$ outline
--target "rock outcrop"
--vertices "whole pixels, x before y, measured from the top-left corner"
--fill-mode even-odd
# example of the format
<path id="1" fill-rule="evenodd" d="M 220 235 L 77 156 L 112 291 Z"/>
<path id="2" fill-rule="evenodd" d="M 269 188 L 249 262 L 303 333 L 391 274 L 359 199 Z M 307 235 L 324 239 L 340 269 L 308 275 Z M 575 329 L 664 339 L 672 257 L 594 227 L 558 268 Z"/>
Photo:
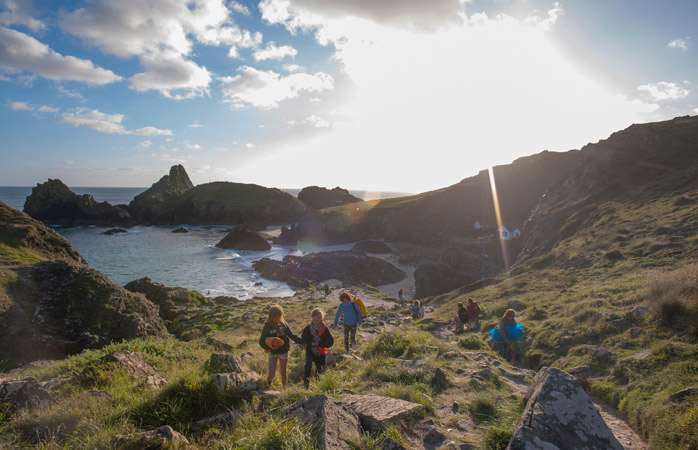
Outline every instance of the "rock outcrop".
<path id="1" fill-rule="evenodd" d="M 284 415 L 288 417 L 297 417 L 305 424 L 312 427 L 313 432 L 318 442 L 318 449 L 337 450 L 349 450 L 353 448 L 346 440 L 356 441 L 360 436 L 359 418 L 349 407 L 324 394 L 301 399 L 284 409 Z"/>
<path id="2" fill-rule="evenodd" d="M 212 374 L 211 379 L 213 383 L 219 391 L 223 392 L 227 390 L 235 390 L 239 392 L 252 392 L 259 388 L 260 375 L 250 369 L 247 365 L 240 357 L 230 354 L 212 354 L 206 365 L 207 372 L 222 372 Z"/>
<path id="3" fill-rule="evenodd" d="M 66 226 L 86 225 L 109 226 L 129 226 L 135 223 L 128 211 L 117 206 L 113 206 L 107 202 L 97 202 L 92 195 L 86 194 L 81 196 L 74 193 L 62 182 L 57 179 L 50 179 L 46 182 L 39 184 L 33 188 L 30 196 L 25 201 L 24 212 L 32 217 L 45 223 Z"/>
<path id="4" fill-rule="evenodd" d="M 392 249 L 385 243 L 381 241 L 371 240 L 366 240 L 357 243 L 353 246 L 352 250 L 360 251 L 368 253 L 383 254 L 392 252 Z"/>
<path id="5" fill-rule="evenodd" d="M 190 291 L 184 288 L 178 287 L 171 287 L 152 281 L 148 276 L 140 279 L 129 282 L 124 287 L 131 292 L 144 294 L 147 299 L 159 307 L 159 316 L 166 320 L 173 320 L 180 312 L 180 308 L 192 307 L 196 307 L 213 304 L 213 301 L 195 291 Z"/>
<path id="6" fill-rule="evenodd" d="M 146 385 L 152 387 L 159 387 L 167 384 L 167 380 L 162 377 L 156 370 L 145 361 L 142 353 L 138 351 L 117 351 L 103 357 L 102 361 L 115 364 L 122 368 L 128 373 L 134 377 L 141 380 Z"/>
<path id="7" fill-rule="evenodd" d="M 272 260 L 267 257 L 255 262 L 253 266 L 264 278 L 283 281 L 292 286 L 303 287 L 308 286 L 310 282 L 331 279 L 340 279 L 343 283 L 357 285 L 364 283 L 376 286 L 394 283 L 406 278 L 406 274 L 391 264 L 383 260 L 367 256 L 364 252 L 346 251 L 313 253 L 300 257 L 291 255 L 284 257 L 283 261 Z"/>
<path id="8" fill-rule="evenodd" d="M 236 228 L 231 231 L 220 241 L 216 245 L 217 248 L 257 251 L 263 251 L 270 250 L 271 246 L 267 241 L 267 240 L 257 233 L 244 228 Z"/>
<path id="9" fill-rule="evenodd" d="M 88 348 L 99 348 L 109 343 L 126 339 L 169 336 L 158 313 L 158 308 L 142 295 L 132 293 L 116 285 L 100 272 L 86 267 L 72 265 L 64 261 L 48 261 L 29 265 L 11 267 L 12 280 L 2 294 L 3 307 L 0 311 L 0 358 L 12 365 L 33 360 L 61 358 Z"/>
<path id="10" fill-rule="evenodd" d="M 345 189 L 337 187 L 331 190 L 323 187 L 313 186 L 302 188 L 298 195 L 298 199 L 310 205 L 313 209 L 318 210 L 330 207 L 339 206 L 351 203 L 359 202 L 362 200 L 352 195 Z"/>
<path id="11" fill-rule="evenodd" d="M 424 407 L 419 404 L 403 400 L 393 398 L 374 395 L 351 395 L 343 398 L 342 403 L 348 406 L 358 415 L 363 429 L 375 433 L 382 429 L 386 426 L 392 424 L 401 424 L 419 415 L 424 411 Z"/>
<path id="12" fill-rule="evenodd" d="M 169 215 L 170 210 L 175 200 L 184 193 L 194 187 L 186 171 L 182 165 L 174 165 L 170 169 L 169 175 L 165 175 L 157 182 L 152 185 L 149 189 L 135 197 L 129 204 L 129 210 L 138 223 L 153 223 L 162 224 L 158 218 L 163 215 Z"/>
<path id="13" fill-rule="evenodd" d="M 189 444 L 188 440 L 179 433 L 173 430 L 170 426 L 164 425 L 154 430 L 127 435 L 118 435 L 111 441 L 111 448 L 117 448 L 121 450 L 161 450 L 173 448 L 180 448 Z"/>
<path id="14" fill-rule="evenodd" d="M 507 448 L 508 450 L 555 449 L 584 450 L 622 450 L 623 448 L 606 424 L 600 414 L 583 389 L 574 377 L 558 369 L 545 367 L 539 371 L 525 394 L 526 408 L 518 423 Z"/>

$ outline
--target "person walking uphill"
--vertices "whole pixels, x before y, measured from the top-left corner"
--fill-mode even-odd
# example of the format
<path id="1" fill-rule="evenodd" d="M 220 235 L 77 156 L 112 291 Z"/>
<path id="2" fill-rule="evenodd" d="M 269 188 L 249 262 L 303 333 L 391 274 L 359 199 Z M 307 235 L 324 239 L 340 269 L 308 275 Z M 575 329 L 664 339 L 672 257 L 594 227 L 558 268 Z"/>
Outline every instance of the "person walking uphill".
<path id="1" fill-rule="evenodd" d="M 353 347 L 356 343 L 356 333 L 358 325 L 362 324 L 362 316 L 360 308 L 352 300 L 350 295 L 346 292 L 342 292 L 339 297 L 341 302 L 336 313 L 333 326 L 337 326 L 340 317 L 343 313 L 343 324 L 345 353 L 350 355 L 350 343 Z"/>
<path id="2" fill-rule="evenodd" d="M 282 386 L 285 390 L 287 383 L 287 372 L 288 354 L 290 347 L 290 339 L 301 345 L 302 340 L 292 332 L 290 328 L 283 318 L 283 308 L 279 305 L 274 305 L 269 310 L 268 317 L 263 327 L 259 340 L 259 345 L 269 354 L 268 359 L 268 376 L 267 381 L 270 386 L 275 375 L 277 362 L 278 360 Z"/>
<path id="3" fill-rule="evenodd" d="M 304 371 L 304 384 L 307 389 L 309 386 L 309 381 L 313 363 L 315 364 L 318 376 L 323 373 L 326 363 L 326 355 L 328 352 L 328 348 L 334 344 L 334 339 L 324 321 L 324 312 L 320 309 L 314 309 L 311 313 L 311 323 L 304 328 L 301 334 L 301 340 L 306 349 L 306 357 Z"/>

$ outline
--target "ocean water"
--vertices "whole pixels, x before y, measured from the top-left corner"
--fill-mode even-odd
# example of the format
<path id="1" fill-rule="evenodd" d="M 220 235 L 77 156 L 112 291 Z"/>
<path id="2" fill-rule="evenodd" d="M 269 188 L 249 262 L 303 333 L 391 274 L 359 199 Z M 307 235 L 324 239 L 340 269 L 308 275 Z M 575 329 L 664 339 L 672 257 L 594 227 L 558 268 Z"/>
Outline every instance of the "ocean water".
<path id="1" fill-rule="evenodd" d="M 211 296 L 223 295 L 246 299 L 256 296 L 291 296 L 295 292 L 285 283 L 263 279 L 252 267 L 253 262 L 264 257 L 280 259 L 289 254 L 300 255 L 308 252 L 327 251 L 351 248 L 351 245 L 320 248 L 301 244 L 299 248 L 274 246 L 269 252 L 236 251 L 217 248 L 215 244 L 223 238 L 228 227 L 215 228 L 187 226 L 189 233 L 171 233 L 175 226 L 137 226 L 127 229 L 127 233 L 103 234 L 108 228 L 96 227 L 72 227 L 56 228 L 87 261 L 90 266 L 102 272 L 119 285 L 147 276 L 154 281 L 170 286 L 179 286 Z M 98 201 L 107 201 L 112 204 L 126 204 L 147 188 L 118 188 L 70 187 L 78 195 L 91 194 Z M 22 210 L 27 196 L 31 194 L 31 187 L 0 187 L 0 200 L 14 208 Z M 351 191 L 354 195 L 369 199 L 379 194 L 365 191 Z M 384 198 L 408 195 L 403 193 L 382 193 Z M 299 189 L 287 189 L 293 195 L 297 195 Z"/>

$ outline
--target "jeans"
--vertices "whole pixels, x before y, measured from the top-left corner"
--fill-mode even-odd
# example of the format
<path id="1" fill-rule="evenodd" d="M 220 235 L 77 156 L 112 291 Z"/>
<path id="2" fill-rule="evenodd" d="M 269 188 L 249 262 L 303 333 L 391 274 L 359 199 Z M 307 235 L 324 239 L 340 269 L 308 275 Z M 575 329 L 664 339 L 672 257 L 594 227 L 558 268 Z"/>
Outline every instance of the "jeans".
<path id="1" fill-rule="evenodd" d="M 313 362 L 315 364 L 318 376 L 323 373 L 325 365 L 325 355 L 318 356 L 313 354 L 312 352 L 306 352 L 306 358 L 304 370 L 304 383 L 306 387 L 309 385 L 309 379 L 311 374 Z"/>
<path id="2" fill-rule="evenodd" d="M 356 344 L 356 335 L 358 324 L 349 325 L 343 324 L 345 352 L 349 352 L 351 343 L 352 346 Z"/>

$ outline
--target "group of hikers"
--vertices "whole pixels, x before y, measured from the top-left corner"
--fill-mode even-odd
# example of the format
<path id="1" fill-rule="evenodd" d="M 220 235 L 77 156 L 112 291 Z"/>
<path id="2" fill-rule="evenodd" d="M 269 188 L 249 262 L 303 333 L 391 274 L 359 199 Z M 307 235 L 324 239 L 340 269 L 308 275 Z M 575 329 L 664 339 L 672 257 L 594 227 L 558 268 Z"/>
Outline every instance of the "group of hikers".
<path id="1" fill-rule="evenodd" d="M 283 389 L 287 384 L 287 365 L 291 341 L 303 346 L 306 352 L 303 380 L 308 389 L 313 364 L 316 368 L 317 377 L 325 371 L 327 350 L 334 345 L 334 339 L 329 328 L 324 321 L 324 311 L 318 308 L 312 309 L 310 322 L 302 331 L 300 337 L 294 334 L 284 319 L 284 312 L 281 306 L 275 304 L 270 309 L 259 339 L 259 344 L 268 354 L 268 370 L 267 383 L 271 385 L 278 365 Z M 500 355 L 511 361 L 520 361 L 521 351 L 515 344 L 521 340 L 523 327 L 515 321 L 516 312 L 512 309 L 507 309 L 496 327 L 489 333 Z M 362 310 L 346 291 L 339 295 L 340 302 L 331 328 L 337 327 L 339 319 L 343 315 L 343 327 L 345 354 L 349 355 L 352 347 L 356 345 L 356 335 L 358 327 L 363 321 Z M 479 319 L 483 311 L 473 298 L 468 298 L 466 306 L 458 302 L 458 310 L 451 325 L 456 334 L 479 328 Z M 410 308 L 413 319 L 424 318 L 424 306 L 416 299 Z M 403 289 L 399 294 L 400 305 L 405 306 Z"/>
<path id="2" fill-rule="evenodd" d="M 311 321 L 303 330 L 300 337 L 294 334 L 284 319 L 282 306 L 274 305 L 270 309 L 259 339 L 259 344 L 268 354 L 268 372 L 267 381 L 270 386 L 275 376 L 278 361 L 282 387 L 285 388 L 287 384 L 287 366 L 291 340 L 305 348 L 306 352 L 304 371 L 304 385 L 308 389 L 313 364 L 318 376 L 323 373 L 329 348 L 334 345 L 334 339 L 329 328 L 324 321 L 324 312 L 318 308 L 311 310 Z M 356 332 L 363 319 L 361 310 L 353 300 L 350 294 L 344 291 L 339 295 L 340 302 L 332 327 L 336 327 L 340 318 L 343 314 L 343 323 L 345 354 L 350 354 L 350 348 L 356 345 Z"/>

